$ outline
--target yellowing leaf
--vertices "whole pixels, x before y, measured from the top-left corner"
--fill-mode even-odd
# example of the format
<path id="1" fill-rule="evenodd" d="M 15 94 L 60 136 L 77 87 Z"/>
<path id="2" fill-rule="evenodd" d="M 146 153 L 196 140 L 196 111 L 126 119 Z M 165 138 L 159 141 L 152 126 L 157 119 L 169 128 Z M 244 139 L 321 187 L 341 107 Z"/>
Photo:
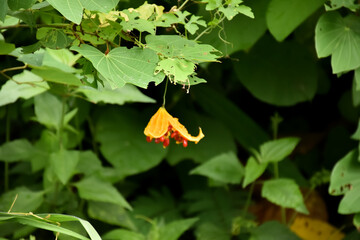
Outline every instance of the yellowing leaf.
<path id="1" fill-rule="evenodd" d="M 188 84 L 189 82 L 189 75 L 193 74 L 195 70 L 195 64 L 192 63 L 183 59 L 177 59 L 169 58 L 160 61 L 155 69 L 155 74 L 156 74 L 162 71 L 164 72 L 166 76 L 168 76 L 171 82 L 176 83 L 180 82 L 182 84 Z"/>
<path id="2" fill-rule="evenodd" d="M 304 240 L 315 240 L 313 239 L 322 240 L 340 240 L 344 238 L 345 236 L 341 231 L 328 223 L 324 221 L 304 216 L 297 216 L 294 221 L 290 228 L 295 233 Z"/>

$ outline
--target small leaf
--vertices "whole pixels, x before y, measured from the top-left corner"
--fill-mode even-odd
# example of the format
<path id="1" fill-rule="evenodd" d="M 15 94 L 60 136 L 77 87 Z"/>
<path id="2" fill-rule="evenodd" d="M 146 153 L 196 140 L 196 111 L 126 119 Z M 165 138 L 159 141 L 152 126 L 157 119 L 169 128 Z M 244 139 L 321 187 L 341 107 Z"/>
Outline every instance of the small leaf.
<path id="1" fill-rule="evenodd" d="M 19 98 L 28 99 L 35 96 L 41 94 L 49 89 L 48 83 L 44 82 L 42 78 L 26 70 L 21 73 L 13 76 L 13 80 L 8 80 L 2 87 L 0 91 L 0 106 L 2 106 L 17 101 Z"/>
<path id="2" fill-rule="evenodd" d="M 198 218 L 188 218 L 190 219 L 177 220 L 170 223 L 161 228 L 160 229 L 160 236 L 159 240 L 176 240 L 198 220 Z"/>
<path id="3" fill-rule="evenodd" d="M 141 15 L 138 12 L 134 11 L 130 12 L 128 9 L 121 11 L 122 20 L 119 24 L 123 27 L 124 31 L 131 31 L 134 29 L 136 29 L 141 32 L 147 32 L 154 35 L 155 33 L 155 26 L 153 22 L 138 17 Z"/>
<path id="4" fill-rule="evenodd" d="M 261 176 L 266 169 L 266 168 L 268 164 L 266 163 L 260 163 L 260 165 L 252 155 L 247 161 L 247 163 L 245 167 L 244 179 L 243 184 L 243 188 L 247 186 L 249 184 L 253 182 L 259 177 Z"/>
<path id="5" fill-rule="evenodd" d="M 354 216 L 353 221 L 354 226 L 358 229 L 360 229 L 360 213 L 356 213 Z"/>
<path id="6" fill-rule="evenodd" d="M 18 195 L 15 203 L 11 210 L 13 212 L 32 212 L 39 208 L 42 205 L 44 192 L 42 191 L 33 191 L 25 187 L 21 186 L 16 188 L 1 195 L 0 202 L 0 207 L 3 211 L 8 210 L 9 210 L 11 206 L 15 199 L 16 195 Z"/>
<path id="7" fill-rule="evenodd" d="M 278 41 L 282 41 L 293 31 L 306 19 L 319 8 L 320 8 L 326 0 L 289 0 L 285 1 L 279 0 L 271 0 L 269 4 L 268 9 L 266 14 L 267 24 L 271 33 Z"/>
<path id="8" fill-rule="evenodd" d="M 334 74 L 344 72 L 358 68 L 360 65 L 360 34 L 358 30 L 359 26 L 359 17 L 351 14 L 344 18 L 336 11 L 332 12 L 327 12 L 320 17 L 316 26 L 315 33 L 315 45 L 318 57 L 321 58 L 331 55 L 331 63 Z"/>
<path id="9" fill-rule="evenodd" d="M 75 172 L 76 167 L 79 161 L 79 151 L 61 150 L 59 152 L 55 152 L 50 155 L 50 163 L 54 172 L 62 184 L 66 185 L 69 180 L 73 175 Z"/>
<path id="10" fill-rule="evenodd" d="M 43 94 L 36 96 L 34 100 L 35 110 L 36 120 L 40 123 L 50 128 L 58 129 L 61 120 L 62 108 L 62 104 L 58 98 L 53 95 L 49 93 L 43 93 Z"/>
<path id="11" fill-rule="evenodd" d="M 126 208 L 130 210 L 132 209 L 131 207 L 121 194 L 117 190 L 117 189 L 110 184 L 99 179 L 94 177 L 89 177 L 75 184 L 74 184 L 77 188 L 79 192 L 80 197 L 84 199 L 89 200 L 105 202 L 113 203 Z"/>
<path id="12" fill-rule="evenodd" d="M 190 174 L 199 174 L 224 183 L 239 184 L 244 173 L 244 168 L 237 157 L 233 152 L 228 152 L 214 157 L 208 161 L 197 167 L 190 172 Z"/>
<path id="13" fill-rule="evenodd" d="M 7 162 L 12 162 L 24 160 L 28 160 L 32 155 L 34 151 L 34 147 L 31 144 L 27 139 L 19 139 L 9 142 L 7 142 L 0 146 L 0 160 Z"/>
<path id="14" fill-rule="evenodd" d="M 341 200 L 338 208 L 338 212 L 341 214 L 352 214 L 360 212 L 360 207 L 359 203 L 360 199 L 360 192 L 359 190 L 360 188 L 358 184 L 354 185 L 349 184 L 348 190 L 345 194 L 343 198 Z"/>
<path id="15" fill-rule="evenodd" d="M 251 231 L 251 235 L 250 240 L 299 240 L 301 239 L 286 226 L 276 221 L 269 221 L 252 230 Z"/>
<path id="16" fill-rule="evenodd" d="M 86 175 L 91 175 L 96 172 L 101 170 L 102 168 L 102 164 L 101 162 L 95 154 L 91 151 L 83 151 L 79 152 L 79 162 L 76 167 L 77 170 L 75 171 L 82 173 Z"/>
<path id="17" fill-rule="evenodd" d="M 7 43 L 4 41 L 0 40 L 0 55 L 6 55 L 10 53 L 15 50 L 15 44 L 11 43 Z"/>
<path id="18" fill-rule="evenodd" d="M 67 85 L 76 86 L 82 86 L 85 84 L 81 83 L 80 79 L 73 74 L 71 73 L 65 72 L 57 68 L 50 67 L 44 66 L 45 67 L 41 67 L 32 69 L 32 73 L 33 73 L 39 76 L 45 80 L 51 82 Z"/>
<path id="19" fill-rule="evenodd" d="M 72 40 L 68 37 L 64 31 L 65 30 L 50 28 L 40 28 L 37 32 L 37 38 L 43 46 L 52 49 L 58 49 L 65 48 L 71 44 Z"/>
<path id="20" fill-rule="evenodd" d="M 195 64 L 189 61 L 187 61 L 183 59 L 178 59 L 168 58 L 163 60 L 159 61 L 157 66 L 155 69 L 155 74 L 162 72 L 170 79 L 170 81 L 174 83 L 187 84 L 189 83 L 189 75 L 193 74 L 195 70 Z"/>
<path id="21" fill-rule="evenodd" d="M 27 9 L 32 7 L 36 1 L 37 0 L 8 0 L 8 6 L 12 11 L 16 11 L 22 9 Z"/>
<path id="22" fill-rule="evenodd" d="M 125 85 L 125 83 L 130 83 L 143 88 L 147 88 L 148 84 L 153 81 L 156 85 L 163 81 L 165 75 L 161 74 L 154 76 L 154 70 L 158 61 L 158 57 L 155 52 L 149 49 L 142 49 L 138 47 L 134 47 L 130 49 L 123 47 L 114 48 L 106 55 L 90 45 L 83 44 L 79 47 L 74 46 L 70 49 L 78 52 L 92 62 L 97 71 L 103 75 L 110 83 L 114 87 L 121 87 Z"/>
<path id="23" fill-rule="evenodd" d="M 260 148 L 261 162 L 278 162 L 285 159 L 287 156 L 291 154 L 300 140 L 301 139 L 297 138 L 291 137 L 293 138 L 285 138 L 269 141 L 261 145 Z"/>
<path id="24" fill-rule="evenodd" d="M 105 233 L 102 237 L 103 240 L 112 240 L 116 239 L 121 240 L 144 240 L 146 239 L 145 236 L 140 233 L 135 232 L 124 229 L 118 229 Z"/>
<path id="25" fill-rule="evenodd" d="M 6 14 L 7 14 L 8 9 L 7 0 L 0 0 L 0 21 L 4 22 Z"/>
<path id="26" fill-rule="evenodd" d="M 286 178 L 280 179 L 268 180 L 264 182 L 262 189 L 261 195 L 273 203 L 286 208 L 292 208 L 299 212 L 306 214 L 309 213 L 306 207 L 300 190 L 298 185 L 291 179 L 284 179 Z"/>

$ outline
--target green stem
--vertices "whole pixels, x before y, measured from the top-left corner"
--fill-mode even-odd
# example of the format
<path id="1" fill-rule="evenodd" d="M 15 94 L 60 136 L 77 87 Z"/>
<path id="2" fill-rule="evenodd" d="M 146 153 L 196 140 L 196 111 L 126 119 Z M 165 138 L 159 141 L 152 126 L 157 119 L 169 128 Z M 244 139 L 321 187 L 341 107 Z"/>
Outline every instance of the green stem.
<path id="1" fill-rule="evenodd" d="M 91 117 L 87 117 L 87 122 L 88 120 L 89 128 L 92 136 L 91 140 L 92 138 L 92 145 L 94 153 L 98 156 L 99 156 L 99 152 L 96 142 L 96 134 L 94 125 L 92 121 Z"/>
<path id="2" fill-rule="evenodd" d="M 9 188 L 9 163 L 7 162 L 5 162 L 4 171 L 4 188 L 5 192 L 7 192 Z M 6 142 L 9 142 L 10 140 L 10 130 L 11 126 L 10 117 L 10 108 L 8 105 L 7 109 L 6 126 Z"/>
<path id="3" fill-rule="evenodd" d="M 215 28 L 214 26 L 210 26 L 208 27 L 201 32 L 194 40 L 195 41 L 196 41 L 205 34 L 206 34 L 210 33 L 213 28 Z M 224 16 L 222 17 L 221 17 L 218 23 L 216 24 L 218 24 L 222 23 L 225 19 L 226 17 Z"/>
<path id="4" fill-rule="evenodd" d="M 162 107 L 165 107 L 166 100 L 166 96 L 168 85 L 168 81 L 169 81 L 167 77 L 166 81 L 165 90 L 164 91 L 163 98 L 163 102 Z"/>
<path id="5" fill-rule="evenodd" d="M 64 145 L 63 147 L 63 131 L 65 114 L 66 108 L 65 110 L 66 106 L 66 100 L 64 96 L 62 99 L 62 109 L 61 116 L 59 124 L 58 136 L 59 142 L 60 150 L 63 149 Z"/>
<path id="6" fill-rule="evenodd" d="M 243 212 L 243 217 L 245 217 L 245 215 L 251 203 L 251 201 L 254 189 L 255 183 L 256 182 L 252 182 L 250 186 L 249 193 L 246 200 Z"/>

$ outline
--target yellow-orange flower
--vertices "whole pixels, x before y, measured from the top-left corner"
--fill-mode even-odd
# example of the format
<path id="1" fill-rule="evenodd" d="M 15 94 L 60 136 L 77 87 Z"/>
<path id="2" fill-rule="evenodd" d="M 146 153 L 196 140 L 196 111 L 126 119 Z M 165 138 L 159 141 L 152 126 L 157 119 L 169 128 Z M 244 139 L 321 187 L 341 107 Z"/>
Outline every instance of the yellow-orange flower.
<path id="1" fill-rule="evenodd" d="M 199 128 L 199 134 L 195 137 L 190 135 L 185 127 L 179 122 L 177 118 L 172 117 L 166 110 L 164 107 L 160 107 L 158 111 L 152 116 L 149 122 L 144 131 L 144 133 L 147 137 L 147 141 L 151 142 L 154 138 L 156 143 L 163 142 L 163 146 L 166 147 L 171 143 L 169 138 L 173 138 L 178 144 L 182 143 L 185 148 L 188 144 L 188 140 L 197 143 L 204 137 L 201 128 Z"/>

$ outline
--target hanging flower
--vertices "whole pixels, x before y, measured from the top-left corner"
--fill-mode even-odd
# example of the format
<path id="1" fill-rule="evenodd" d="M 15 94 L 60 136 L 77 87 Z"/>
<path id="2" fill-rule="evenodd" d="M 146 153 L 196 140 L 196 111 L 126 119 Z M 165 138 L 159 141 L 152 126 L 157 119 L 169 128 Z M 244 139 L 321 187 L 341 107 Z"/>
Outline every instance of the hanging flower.
<path id="1" fill-rule="evenodd" d="M 187 147 L 189 141 L 195 142 L 196 144 L 205 136 L 202 132 L 201 128 L 199 128 L 200 131 L 197 137 L 194 137 L 190 135 L 185 127 L 179 122 L 177 118 L 172 117 L 166 110 L 164 107 L 160 107 L 158 111 L 153 115 L 145 129 L 144 132 L 147 141 L 150 142 L 154 139 L 156 144 L 162 142 L 165 149 L 169 145 L 170 141 L 170 138 L 173 138 L 177 144 L 181 144 L 185 147 Z"/>

